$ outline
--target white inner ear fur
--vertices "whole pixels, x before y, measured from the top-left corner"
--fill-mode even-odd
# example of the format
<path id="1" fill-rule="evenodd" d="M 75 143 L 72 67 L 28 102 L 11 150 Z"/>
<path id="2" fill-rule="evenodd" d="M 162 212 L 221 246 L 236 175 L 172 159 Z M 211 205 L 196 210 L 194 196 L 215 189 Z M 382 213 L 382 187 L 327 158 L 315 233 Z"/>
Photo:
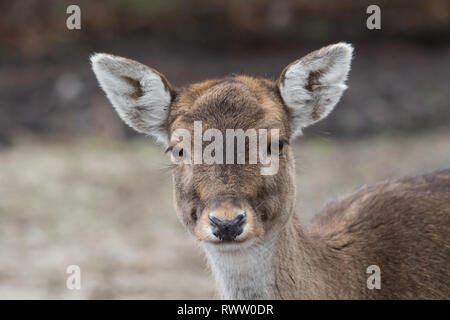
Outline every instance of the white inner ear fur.
<path id="1" fill-rule="evenodd" d="M 353 48 L 350 44 L 344 43 L 337 43 L 323 48 L 295 62 L 286 69 L 284 75 L 280 80 L 280 92 L 284 102 L 291 112 L 292 120 L 292 138 L 302 134 L 302 129 L 326 117 L 338 102 L 343 93 L 347 87 L 345 84 L 350 67 L 353 52 Z"/>
<path id="2" fill-rule="evenodd" d="M 167 145 L 168 141 L 168 136 L 165 125 L 169 112 L 171 100 L 171 96 L 160 75 L 155 71 L 137 62 L 124 58 L 106 54 L 96 54 L 91 57 L 92 68 L 101 87 L 123 121 L 136 130 L 154 137 L 158 142 Z"/>

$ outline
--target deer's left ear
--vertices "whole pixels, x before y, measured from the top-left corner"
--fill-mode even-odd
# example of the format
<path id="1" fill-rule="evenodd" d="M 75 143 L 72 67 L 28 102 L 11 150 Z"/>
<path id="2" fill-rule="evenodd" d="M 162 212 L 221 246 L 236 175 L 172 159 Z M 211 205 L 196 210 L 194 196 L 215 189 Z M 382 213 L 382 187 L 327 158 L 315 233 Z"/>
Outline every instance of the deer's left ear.
<path id="1" fill-rule="evenodd" d="M 308 126 L 326 117 L 338 102 L 343 93 L 347 87 L 345 84 L 350 67 L 353 52 L 353 48 L 350 44 L 344 43 L 340 43 L 331 45 L 311 53 L 303 58 L 292 63 L 285 68 L 279 80 L 279 87 L 282 99 L 289 110 L 291 117 L 292 138 L 301 134 L 303 128 Z"/>

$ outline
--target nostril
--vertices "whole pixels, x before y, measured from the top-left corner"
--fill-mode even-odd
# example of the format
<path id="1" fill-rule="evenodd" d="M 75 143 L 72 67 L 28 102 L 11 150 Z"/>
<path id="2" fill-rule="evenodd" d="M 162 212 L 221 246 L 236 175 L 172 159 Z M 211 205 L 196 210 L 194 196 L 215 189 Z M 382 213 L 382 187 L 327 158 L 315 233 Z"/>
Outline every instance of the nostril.
<path id="1" fill-rule="evenodd" d="M 223 221 L 212 215 L 209 216 L 209 222 L 210 220 L 211 224 L 217 227 L 221 227 L 223 225 Z"/>
<path id="2" fill-rule="evenodd" d="M 243 210 L 241 213 L 237 215 L 233 222 L 235 223 L 233 224 L 239 225 L 245 223 L 247 218 L 246 214 Z"/>

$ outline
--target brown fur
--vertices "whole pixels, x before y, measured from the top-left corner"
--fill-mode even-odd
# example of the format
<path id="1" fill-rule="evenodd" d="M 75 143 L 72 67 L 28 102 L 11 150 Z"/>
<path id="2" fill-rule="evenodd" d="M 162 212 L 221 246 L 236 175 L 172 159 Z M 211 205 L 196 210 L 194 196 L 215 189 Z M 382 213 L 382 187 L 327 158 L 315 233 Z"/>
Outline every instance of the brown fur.
<path id="1" fill-rule="evenodd" d="M 275 259 L 280 260 L 277 281 L 277 298 L 373 299 L 448 299 L 450 295 L 450 218 L 450 170 L 435 174 L 395 181 L 389 181 L 365 188 L 345 199 L 329 203 L 313 220 L 307 231 L 303 231 L 294 217 L 287 228 L 288 232 L 284 234 Z M 366 267 L 376 264 L 381 268 L 381 290 L 369 290 L 366 286 Z"/>

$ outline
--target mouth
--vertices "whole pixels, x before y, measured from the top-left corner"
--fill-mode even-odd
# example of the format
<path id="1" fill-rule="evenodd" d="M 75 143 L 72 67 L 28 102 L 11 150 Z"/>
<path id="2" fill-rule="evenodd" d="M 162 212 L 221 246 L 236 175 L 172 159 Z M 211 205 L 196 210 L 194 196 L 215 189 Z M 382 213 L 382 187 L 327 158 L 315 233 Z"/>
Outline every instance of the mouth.
<path id="1" fill-rule="evenodd" d="M 249 239 L 243 239 L 239 240 L 235 239 L 221 239 L 223 240 L 216 241 L 212 241 L 213 244 L 218 245 L 236 245 L 241 244 L 247 241 Z"/>
<path id="2" fill-rule="evenodd" d="M 236 240 L 232 240 L 210 241 L 203 241 L 204 245 L 215 249 L 219 251 L 226 251 L 228 252 L 242 250 L 252 246 L 256 241 L 257 239 L 253 237 L 253 238 L 248 239 Z"/>

